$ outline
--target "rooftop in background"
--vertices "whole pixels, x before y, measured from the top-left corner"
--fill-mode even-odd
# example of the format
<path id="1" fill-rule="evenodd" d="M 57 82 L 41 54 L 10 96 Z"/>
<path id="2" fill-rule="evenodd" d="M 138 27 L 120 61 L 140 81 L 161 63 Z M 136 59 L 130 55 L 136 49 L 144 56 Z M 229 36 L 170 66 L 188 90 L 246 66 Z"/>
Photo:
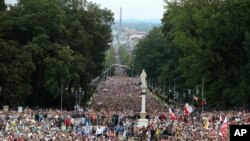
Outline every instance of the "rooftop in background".
<path id="1" fill-rule="evenodd" d="M 123 19 L 122 22 L 125 23 L 144 23 L 157 24 L 161 24 L 161 19 L 160 18 L 158 19 L 154 18 L 156 19 Z M 119 19 L 115 19 L 115 23 L 119 23 Z"/>

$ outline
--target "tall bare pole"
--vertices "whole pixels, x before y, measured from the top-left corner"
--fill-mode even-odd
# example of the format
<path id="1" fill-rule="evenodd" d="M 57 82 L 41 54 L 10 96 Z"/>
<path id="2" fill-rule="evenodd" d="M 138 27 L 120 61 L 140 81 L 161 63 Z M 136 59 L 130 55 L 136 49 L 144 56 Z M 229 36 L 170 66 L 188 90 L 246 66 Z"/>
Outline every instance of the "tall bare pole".
<path id="1" fill-rule="evenodd" d="M 202 104 L 201 102 L 202 106 L 201 118 L 203 122 L 203 110 L 204 102 L 203 104 L 204 100 L 203 102 L 204 97 L 203 99 L 204 95 L 204 78 L 202 78 Z M 201 134 L 203 140 L 203 127 L 202 129 L 202 136 Z"/>
<path id="2" fill-rule="evenodd" d="M 203 107 L 204 103 L 203 105 L 204 95 L 204 78 L 202 78 L 202 115 L 203 113 Z"/>
<path id="3" fill-rule="evenodd" d="M 64 79 L 63 81 L 63 76 L 61 76 L 61 106 L 60 107 L 62 111 L 63 101 L 63 83 Z"/>
<path id="4" fill-rule="evenodd" d="M 120 28 L 119 26 L 120 29 L 120 33 L 122 30 L 122 7 L 120 7 Z"/>

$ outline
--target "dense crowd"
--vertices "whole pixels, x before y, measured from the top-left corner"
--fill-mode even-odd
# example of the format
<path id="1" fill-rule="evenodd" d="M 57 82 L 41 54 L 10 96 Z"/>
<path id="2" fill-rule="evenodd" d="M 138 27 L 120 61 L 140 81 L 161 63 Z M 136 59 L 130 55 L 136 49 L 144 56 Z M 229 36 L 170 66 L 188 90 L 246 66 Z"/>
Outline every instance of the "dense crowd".
<path id="1" fill-rule="evenodd" d="M 146 104 L 147 118 L 149 121 L 148 127 L 138 127 L 137 122 L 140 117 L 139 113 L 141 107 L 140 88 L 138 84 L 140 78 L 130 78 L 122 76 L 117 76 L 115 77 L 110 77 L 98 88 L 98 92 L 91 100 L 91 102 L 88 107 L 81 107 L 80 114 L 76 116 L 74 111 L 64 111 L 48 109 L 43 109 L 33 110 L 26 107 L 22 112 L 12 111 L 4 112 L 0 110 L 0 141 L 24 141 L 28 140 L 33 141 L 74 141 L 101 140 L 105 141 L 112 140 L 134 140 L 143 141 L 147 140 L 170 141 L 192 141 L 194 140 L 203 141 L 229 140 L 229 136 L 228 132 L 229 124 L 250 125 L 250 113 L 243 110 L 217 111 L 206 111 L 202 114 L 197 110 L 194 109 L 189 115 L 186 115 L 182 108 L 175 108 L 171 107 L 173 111 L 174 118 L 171 117 L 168 108 L 161 105 L 153 96 L 147 95 Z"/>
<path id="2" fill-rule="evenodd" d="M 141 89 L 139 85 L 139 77 L 135 78 L 131 78 L 123 76 L 115 76 L 113 77 L 108 77 L 104 84 L 99 87 L 98 90 L 98 95 L 94 96 L 92 100 L 90 107 L 96 110 L 97 111 L 102 110 L 111 111 L 115 110 L 116 111 L 121 111 L 122 113 L 131 111 L 137 113 L 139 113 L 141 109 L 141 93 L 140 95 Z M 147 96 L 146 99 L 146 108 L 148 113 L 152 113 L 156 111 L 164 111 L 164 107 L 157 101 L 151 96 Z"/>

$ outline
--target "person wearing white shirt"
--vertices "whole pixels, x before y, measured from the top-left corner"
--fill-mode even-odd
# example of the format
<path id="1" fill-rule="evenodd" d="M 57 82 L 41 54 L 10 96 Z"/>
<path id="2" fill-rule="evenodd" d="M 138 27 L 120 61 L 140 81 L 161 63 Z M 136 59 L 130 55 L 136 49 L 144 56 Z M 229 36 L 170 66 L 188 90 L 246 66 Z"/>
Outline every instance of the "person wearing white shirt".
<path id="1" fill-rule="evenodd" d="M 102 134 L 103 132 L 103 129 L 99 126 L 96 131 L 96 135 L 98 139 Z"/>

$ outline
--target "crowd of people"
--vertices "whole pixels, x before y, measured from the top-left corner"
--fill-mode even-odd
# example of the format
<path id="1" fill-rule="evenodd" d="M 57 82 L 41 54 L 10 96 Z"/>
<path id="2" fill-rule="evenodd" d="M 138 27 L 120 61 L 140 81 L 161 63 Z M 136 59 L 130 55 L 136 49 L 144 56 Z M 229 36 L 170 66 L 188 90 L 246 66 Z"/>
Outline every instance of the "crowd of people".
<path id="1" fill-rule="evenodd" d="M 101 140 L 105 141 L 114 140 L 121 141 L 119 140 L 158 141 L 210 141 L 229 140 L 229 125 L 250 125 L 250 112 L 242 110 L 218 111 L 205 111 L 201 113 L 193 107 L 193 111 L 187 114 L 184 111 L 182 107 L 176 108 L 172 106 L 165 107 L 150 94 L 146 95 L 146 107 L 148 123 L 148 127 L 138 127 L 138 120 L 140 117 L 141 104 L 139 78 L 131 78 L 123 76 L 114 76 L 109 78 L 98 87 L 97 92 L 91 100 L 88 106 L 81 108 L 79 115 L 74 115 L 75 111 L 66 111 L 47 109 L 41 109 L 33 110 L 29 108 L 26 108 L 21 112 L 11 110 L 7 112 L 0 111 L 0 141 L 72 141 L 80 141 Z"/>
<path id="2" fill-rule="evenodd" d="M 121 111 L 122 113 L 131 112 L 139 113 L 141 109 L 141 89 L 139 83 L 140 82 L 139 77 L 133 78 L 128 77 L 124 76 L 115 76 L 113 77 L 108 77 L 106 81 L 98 88 L 98 95 L 94 96 L 91 102 L 90 107 L 98 111 L 102 109 L 110 111 Z M 148 113 L 152 113 L 156 111 L 164 111 L 164 108 L 161 103 L 160 103 L 151 96 L 146 96 L 146 108 Z"/>

